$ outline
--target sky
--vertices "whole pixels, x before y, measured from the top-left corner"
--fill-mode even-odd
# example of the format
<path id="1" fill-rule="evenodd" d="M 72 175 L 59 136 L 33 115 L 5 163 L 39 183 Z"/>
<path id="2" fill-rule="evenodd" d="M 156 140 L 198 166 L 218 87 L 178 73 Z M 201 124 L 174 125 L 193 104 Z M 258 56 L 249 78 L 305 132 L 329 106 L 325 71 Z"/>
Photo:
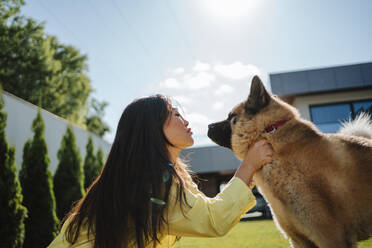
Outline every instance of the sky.
<path id="1" fill-rule="evenodd" d="M 46 32 L 57 37 L 61 43 L 72 45 L 88 56 L 89 77 L 94 90 L 92 96 L 109 104 L 105 112 L 104 121 L 110 126 L 111 132 L 105 135 L 104 139 L 111 143 L 114 139 L 117 124 L 124 109 L 133 99 L 158 93 L 170 96 L 182 111 L 194 133 L 195 146 L 213 145 L 206 135 L 208 124 L 225 118 L 232 107 L 248 97 L 251 77 L 258 74 L 270 91 L 269 73 L 274 73 L 318 68 L 367 62 L 372 62 L 372 1 L 364 0 L 314 0 L 310 1 L 300 0 L 107 0 L 25 0 L 26 5 L 21 8 L 23 14 L 45 23 Z"/>

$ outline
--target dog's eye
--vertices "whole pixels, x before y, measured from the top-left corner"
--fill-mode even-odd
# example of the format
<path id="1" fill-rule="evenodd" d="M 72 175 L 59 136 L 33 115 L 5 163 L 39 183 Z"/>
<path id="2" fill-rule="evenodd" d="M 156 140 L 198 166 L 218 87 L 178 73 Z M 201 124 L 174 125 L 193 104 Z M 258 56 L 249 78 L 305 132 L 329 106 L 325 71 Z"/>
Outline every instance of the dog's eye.
<path id="1" fill-rule="evenodd" d="M 235 115 L 232 119 L 232 123 L 235 124 L 236 124 L 237 120 L 236 116 Z"/>
<path id="2" fill-rule="evenodd" d="M 228 115 L 228 119 L 226 120 L 231 121 L 232 119 L 233 118 L 237 115 L 232 113 L 231 113 Z"/>
<path id="3" fill-rule="evenodd" d="M 228 119 L 228 121 L 234 123 L 232 124 L 236 124 L 237 118 L 236 119 L 236 114 L 229 114 Z"/>

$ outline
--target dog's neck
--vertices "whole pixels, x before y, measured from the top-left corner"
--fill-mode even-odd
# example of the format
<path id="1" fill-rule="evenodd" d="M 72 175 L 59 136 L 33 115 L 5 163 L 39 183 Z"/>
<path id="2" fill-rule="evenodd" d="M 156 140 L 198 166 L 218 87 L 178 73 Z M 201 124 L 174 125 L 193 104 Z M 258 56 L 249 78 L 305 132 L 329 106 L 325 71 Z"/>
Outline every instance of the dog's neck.
<path id="1" fill-rule="evenodd" d="M 275 130 L 270 132 L 262 131 L 262 137 L 266 138 L 270 142 L 274 149 L 278 155 L 281 151 L 287 152 L 298 153 L 300 149 L 306 149 L 307 145 L 314 142 L 320 138 L 322 134 L 308 121 L 301 119 L 294 118 L 286 121 L 274 122 L 280 124 L 278 129 L 272 129 Z M 295 150 L 292 149 L 295 147 Z"/>
<path id="2" fill-rule="evenodd" d="M 278 121 L 270 125 L 266 126 L 264 133 L 274 133 L 277 129 L 279 127 L 285 124 L 288 120 L 282 120 Z"/>

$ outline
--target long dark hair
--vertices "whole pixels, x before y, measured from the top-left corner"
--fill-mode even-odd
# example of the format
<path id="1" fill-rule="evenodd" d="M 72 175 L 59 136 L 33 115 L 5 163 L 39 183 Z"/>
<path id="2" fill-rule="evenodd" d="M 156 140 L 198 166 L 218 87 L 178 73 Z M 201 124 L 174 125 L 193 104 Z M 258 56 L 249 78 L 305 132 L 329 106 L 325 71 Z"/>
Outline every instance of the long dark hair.
<path id="1" fill-rule="evenodd" d="M 159 240 L 161 230 L 167 223 L 166 218 L 164 218 L 171 186 L 174 180 L 178 181 L 177 199 L 181 205 L 185 200 L 184 187 L 186 187 L 185 178 L 188 172 L 182 163 L 173 165 L 166 145 L 171 145 L 163 133 L 163 125 L 171 114 L 172 106 L 169 99 L 160 95 L 156 95 L 135 100 L 125 108 L 118 125 L 116 135 L 105 165 L 100 174 L 88 189 L 86 194 L 75 206 L 66 217 L 64 221 L 68 220 L 68 226 L 66 230 L 66 238 L 71 244 L 76 243 L 82 226 L 86 226 L 88 230 L 88 238 L 93 232 L 94 236 L 94 248 L 119 248 L 135 244 L 141 248 L 153 243 L 154 247 Z"/>

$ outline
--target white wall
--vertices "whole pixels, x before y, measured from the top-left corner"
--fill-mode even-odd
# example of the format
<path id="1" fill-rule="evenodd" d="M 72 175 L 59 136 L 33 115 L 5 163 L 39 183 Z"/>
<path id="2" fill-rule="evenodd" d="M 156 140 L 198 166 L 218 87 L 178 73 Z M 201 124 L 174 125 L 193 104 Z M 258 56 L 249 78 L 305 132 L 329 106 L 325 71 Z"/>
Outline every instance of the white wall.
<path id="1" fill-rule="evenodd" d="M 33 137 L 33 133 L 31 129 L 32 122 L 35 118 L 38 110 L 38 107 L 8 93 L 4 92 L 3 95 L 5 106 L 3 110 L 7 113 L 7 120 L 6 133 L 9 145 L 15 146 L 16 152 L 16 163 L 18 168 L 21 167 L 23 151 L 23 147 L 27 140 L 28 139 Z M 96 153 L 99 147 L 103 150 L 105 156 L 108 154 L 111 144 L 99 137 L 76 126 L 70 124 L 65 120 L 45 110 L 40 110 L 45 124 L 45 139 L 48 146 L 48 152 L 50 160 L 50 170 L 54 173 L 58 164 L 57 153 L 60 146 L 62 138 L 66 131 L 68 124 L 72 126 L 76 139 L 76 143 L 80 151 L 80 153 L 83 163 L 86 153 L 85 148 L 88 141 L 88 137 L 92 136 Z"/>
<path id="2" fill-rule="evenodd" d="M 351 101 L 367 99 L 372 99 L 372 89 L 368 89 L 368 90 L 341 92 L 322 94 L 317 95 L 299 96 L 296 97 L 292 105 L 297 108 L 304 119 L 310 120 L 310 105 L 317 104 L 323 104 L 341 102 L 347 101 Z"/>

